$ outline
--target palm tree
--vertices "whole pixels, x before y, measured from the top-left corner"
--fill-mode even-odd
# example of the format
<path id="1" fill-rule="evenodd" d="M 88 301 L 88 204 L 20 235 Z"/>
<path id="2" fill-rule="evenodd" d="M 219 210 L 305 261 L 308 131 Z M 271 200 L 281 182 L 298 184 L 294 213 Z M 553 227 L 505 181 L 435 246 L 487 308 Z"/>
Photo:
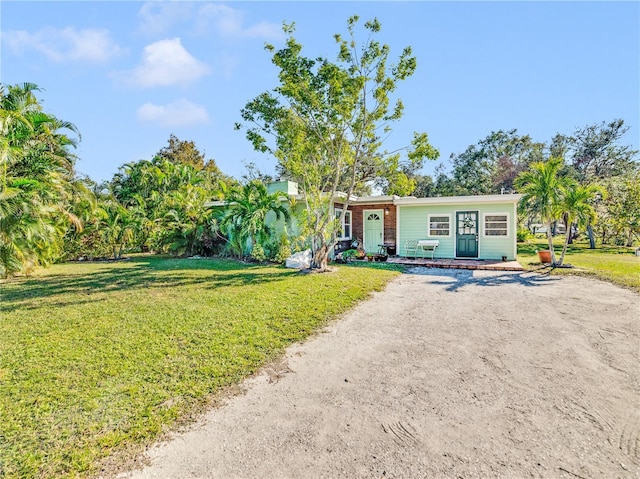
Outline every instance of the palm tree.
<path id="1" fill-rule="evenodd" d="M 164 233 L 163 243 L 168 244 L 169 250 L 175 252 L 183 252 L 189 256 L 196 253 L 201 253 L 203 249 L 203 238 L 213 236 L 212 221 L 213 212 L 204 205 L 210 198 L 210 193 L 204 188 L 190 184 L 186 184 L 180 189 L 172 193 L 166 203 L 167 211 L 162 222 Z"/>
<path id="2" fill-rule="evenodd" d="M 596 196 L 603 193 L 602 189 L 594 185 L 583 186 L 575 183 L 572 183 L 563 188 L 558 206 L 564 220 L 566 228 L 566 236 L 560 260 L 557 265 L 562 266 L 566 252 L 571 236 L 571 228 L 574 223 L 581 225 L 592 224 L 596 218 L 596 211 L 592 204 Z"/>
<path id="3" fill-rule="evenodd" d="M 75 140 L 61 132 L 65 130 L 78 134 L 76 127 L 71 123 L 62 121 L 51 115 L 43 112 L 35 94 L 40 89 L 34 84 L 27 83 L 8 87 L 0 86 L 0 273 L 5 277 L 22 270 L 27 271 L 39 263 L 45 263 L 53 259 L 61 246 L 65 228 L 72 223 L 79 226 L 79 219 L 68 210 L 73 191 L 75 155 L 71 155 L 70 148 L 75 146 Z"/>
<path id="4" fill-rule="evenodd" d="M 552 156 L 547 162 L 535 162 L 530 165 L 530 169 L 520 174 L 514 183 L 519 192 L 523 195 L 521 199 L 521 206 L 535 216 L 540 216 L 546 227 L 552 266 L 556 265 L 551 228 L 552 223 L 559 218 L 559 206 L 562 196 L 563 189 L 569 185 L 570 181 L 567 177 L 559 176 L 559 172 L 564 162 L 562 158 Z"/>
<path id="5" fill-rule="evenodd" d="M 238 256 L 243 256 L 248 242 L 252 247 L 258 244 L 262 244 L 270 237 L 272 230 L 266 217 L 272 212 L 275 216 L 275 221 L 282 219 L 289 221 L 290 213 L 287 204 L 288 197 L 281 192 L 269 193 L 265 185 L 258 180 L 253 180 L 239 189 L 232 189 L 226 198 L 227 208 L 220 222 L 221 231 L 226 232 L 230 245 Z"/>
<path id="6" fill-rule="evenodd" d="M 134 224 L 131 218 L 130 212 L 113 197 L 100 205 L 104 212 L 100 226 L 100 230 L 106 242 L 110 245 L 114 260 L 121 259 L 125 246 L 133 240 L 134 228 Z"/>

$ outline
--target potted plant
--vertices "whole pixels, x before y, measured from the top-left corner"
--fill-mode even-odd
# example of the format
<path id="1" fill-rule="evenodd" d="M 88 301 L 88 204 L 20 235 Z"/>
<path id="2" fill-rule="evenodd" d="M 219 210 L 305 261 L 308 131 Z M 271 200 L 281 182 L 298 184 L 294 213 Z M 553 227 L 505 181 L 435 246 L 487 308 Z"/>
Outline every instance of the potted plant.
<path id="1" fill-rule="evenodd" d="M 551 251 L 549 250 L 536 250 L 539 259 L 541 263 L 550 263 L 552 262 L 551 255 Z"/>

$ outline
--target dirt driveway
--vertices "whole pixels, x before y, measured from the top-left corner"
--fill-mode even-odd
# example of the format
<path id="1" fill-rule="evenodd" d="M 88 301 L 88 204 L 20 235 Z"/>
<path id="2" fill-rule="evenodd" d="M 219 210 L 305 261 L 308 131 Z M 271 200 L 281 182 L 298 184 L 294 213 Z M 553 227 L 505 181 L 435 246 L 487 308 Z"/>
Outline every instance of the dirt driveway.
<path id="1" fill-rule="evenodd" d="M 132 478 L 331 477 L 484 477 L 544 477 L 555 478 L 640 477 L 640 296 L 603 282 L 575 277 L 560 278 L 518 273 L 418 269 L 402 276 L 307 343 L 291 348 L 283 361 L 244 384 L 246 392 L 209 413 L 187 431 L 148 451 L 149 467 L 119 476 Z"/>

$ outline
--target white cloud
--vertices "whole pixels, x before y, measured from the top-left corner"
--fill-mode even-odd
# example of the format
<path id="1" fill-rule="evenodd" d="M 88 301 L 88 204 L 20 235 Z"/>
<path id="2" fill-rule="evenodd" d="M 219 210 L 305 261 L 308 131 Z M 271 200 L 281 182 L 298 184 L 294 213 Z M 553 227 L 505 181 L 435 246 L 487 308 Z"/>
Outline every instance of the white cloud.
<path id="1" fill-rule="evenodd" d="M 209 69 L 205 64 L 194 57 L 182 46 L 180 38 L 175 38 L 160 41 L 147 45 L 143 51 L 141 64 L 130 72 L 124 74 L 128 76 L 128 82 L 134 85 L 144 87 L 179 85 L 184 85 L 196 80 L 209 73 Z"/>
<path id="2" fill-rule="evenodd" d="M 162 34 L 168 31 L 174 24 L 191 20 L 193 14 L 192 3 L 176 1 L 164 2 L 153 1 L 144 3 L 138 12 L 138 16 L 140 20 L 139 30 L 147 34 Z"/>
<path id="3" fill-rule="evenodd" d="M 21 53 L 25 50 L 31 49 L 41 52 L 50 60 L 56 62 L 78 61 L 82 62 L 103 63 L 122 53 L 123 49 L 110 39 L 110 31 L 102 29 L 88 29 L 78 30 L 73 27 L 68 27 L 61 30 L 46 28 L 33 33 L 23 30 L 2 32 L 2 38 L 6 45 L 16 53 Z"/>
<path id="4" fill-rule="evenodd" d="M 145 123 L 152 123 L 164 127 L 177 127 L 192 126 L 208 122 L 209 118 L 208 114 L 204 106 L 195 104 L 185 99 L 180 99 L 165 105 L 157 105 L 150 103 L 146 103 L 139 108 L 136 114 L 138 121 Z"/>
<path id="5" fill-rule="evenodd" d="M 244 13 L 240 11 L 224 5 L 218 4 L 207 4 L 200 9 L 198 13 L 196 28 L 197 32 L 202 33 L 208 31 L 212 24 L 219 34 L 229 37 L 261 38 L 266 39 L 271 38 L 273 39 L 282 37 L 281 27 L 277 24 L 266 22 L 262 22 L 249 26 L 244 26 Z"/>

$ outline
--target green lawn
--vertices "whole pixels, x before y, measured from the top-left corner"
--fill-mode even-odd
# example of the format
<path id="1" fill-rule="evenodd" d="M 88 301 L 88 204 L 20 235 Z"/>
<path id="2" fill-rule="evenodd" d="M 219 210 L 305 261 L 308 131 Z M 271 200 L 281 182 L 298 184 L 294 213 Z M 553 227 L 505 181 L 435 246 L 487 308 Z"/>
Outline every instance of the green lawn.
<path id="1" fill-rule="evenodd" d="M 578 274 L 595 276 L 632 289 L 640 293 L 640 258 L 634 255 L 634 248 L 599 246 L 594 250 L 588 248 L 588 241 L 578 241 L 568 247 L 564 263 L 569 264 L 574 268 L 558 268 L 552 269 L 548 267 L 543 268 L 544 272 L 548 271 L 552 274 Z M 535 250 L 549 249 L 547 239 L 537 238 L 524 243 L 518 243 L 518 261 L 526 268 L 532 270 L 542 270 Z M 554 239 L 554 248 L 558 259 L 560 256 L 565 236 L 559 236 Z"/>
<path id="2" fill-rule="evenodd" d="M 97 473 L 101 458 L 117 456 L 151 441 L 182 417 L 197 410 L 218 392 L 256 371 L 261 365 L 279 355 L 287 345 L 305 337 L 376 290 L 380 290 L 397 272 L 389 269 L 342 266 L 334 273 L 304 275 L 281 267 L 249 266 L 223 260 L 184 260 L 145 256 L 125 262 L 56 265 L 32 278 L 0 283 L 0 477 L 24 477 L 85 476 Z"/>

